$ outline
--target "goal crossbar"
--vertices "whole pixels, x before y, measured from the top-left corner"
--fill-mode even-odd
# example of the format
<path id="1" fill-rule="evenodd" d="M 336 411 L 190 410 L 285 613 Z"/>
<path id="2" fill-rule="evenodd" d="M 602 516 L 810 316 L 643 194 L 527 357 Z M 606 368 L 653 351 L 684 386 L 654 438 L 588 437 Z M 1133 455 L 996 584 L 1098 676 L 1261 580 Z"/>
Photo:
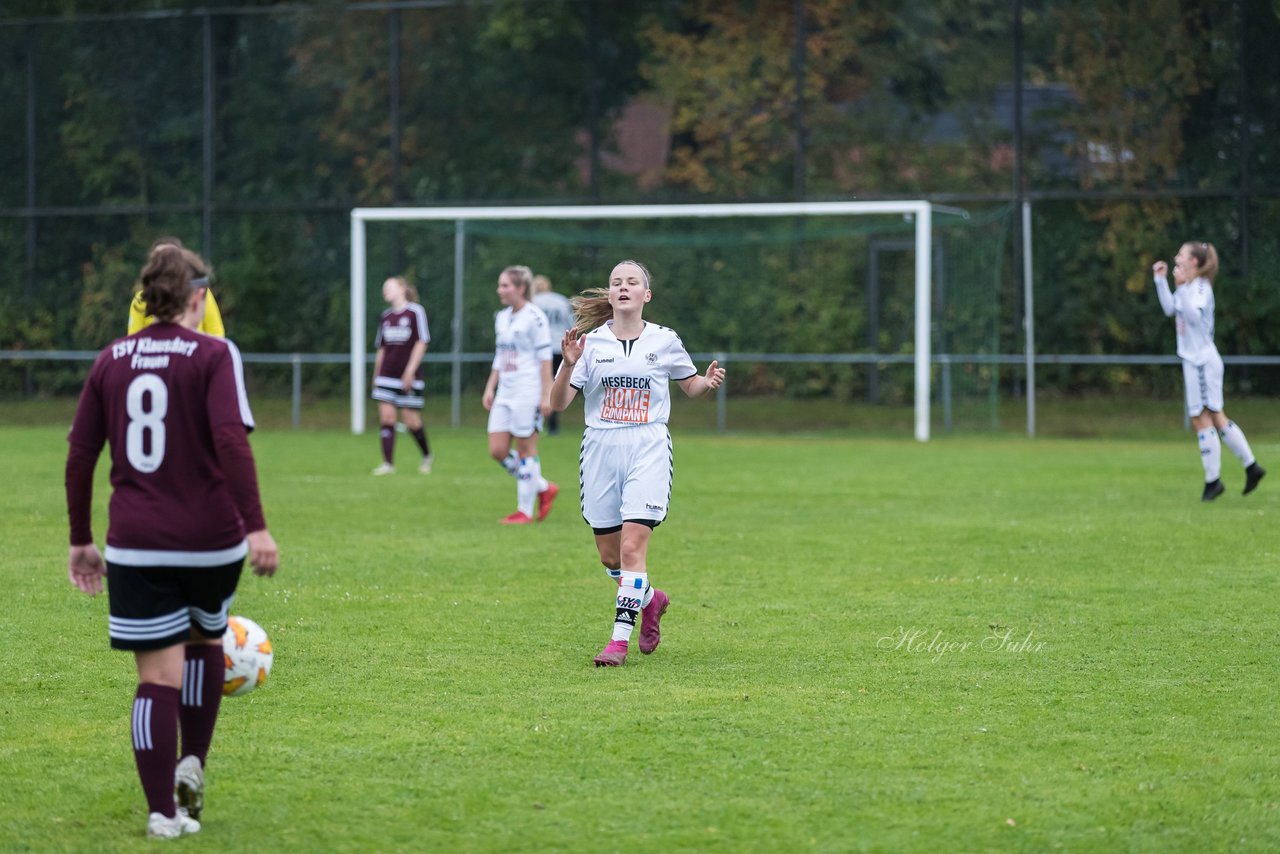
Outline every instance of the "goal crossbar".
<path id="1" fill-rule="evenodd" d="M 915 439 L 927 442 L 930 432 L 930 391 L 932 272 L 932 204 L 922 200 L 898 201 L 650 205 L 354 208 L 351 213 L 351 432 L 361 435 L 365 428 L 366 386 L 366 303 L 367 281 L 366 226 L 367 222 L 455 221 L 455 240 L 453 342 L 453 424 L 458 424 L 461 374 L 465 225 L 467 221 L 651 219 L 867 215 L 876 214 L 898 214 L 914 217 L 915 277 L 914 300 L 915 317 L 914 388 Z"/>

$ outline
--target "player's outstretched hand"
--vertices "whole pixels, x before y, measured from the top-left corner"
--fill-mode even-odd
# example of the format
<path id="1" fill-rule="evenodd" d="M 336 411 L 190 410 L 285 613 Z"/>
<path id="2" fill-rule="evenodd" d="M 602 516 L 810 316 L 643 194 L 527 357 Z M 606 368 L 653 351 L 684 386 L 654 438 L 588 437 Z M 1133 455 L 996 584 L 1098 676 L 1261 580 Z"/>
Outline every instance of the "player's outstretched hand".
<path id="1" fill-rule="evenodd" d="M 725 370 L 718 367 L 718 360 L 713 360 L 708 367 L 704 377 L 706 383 L 709 388 L 714 389 L 718 388 L 722 383 L 725 377 Z"/>
<path id="2" fill-rule="evenodd" d="M 570 365 L 574 365 L 581 357 L 584 347 L 585 336 L 578 334 L 576 329 L 570 328 L 564 334 L 562 341 L 562 360 Z"/>
<path id="3" fill-rule="evenodd" d="M 263 529 L 246 535 L 249 548 L 249 562 L 253 569 L 254 574 L 260 576 L 274 576 L 279 564 L 279 555 L 278 548 L 272 536 L 267 530 Z"/>
<path id="4" fill-rule="evenodd" d="M 105 564 L 95 544 L 90 544 L 70 547 L 68 565 L 68 578 L 72 584 L 87 595 L 94 596 L 103 591 L 102 580 L 106 573 Z"/>
<path id="5" fill-rule="evenodd" d="M 1158 261 L 1153 264 L 1152 270 L 1154 275 L 1158 277 L 1167 277 L 1168 268 L 1165 261 Z"/>

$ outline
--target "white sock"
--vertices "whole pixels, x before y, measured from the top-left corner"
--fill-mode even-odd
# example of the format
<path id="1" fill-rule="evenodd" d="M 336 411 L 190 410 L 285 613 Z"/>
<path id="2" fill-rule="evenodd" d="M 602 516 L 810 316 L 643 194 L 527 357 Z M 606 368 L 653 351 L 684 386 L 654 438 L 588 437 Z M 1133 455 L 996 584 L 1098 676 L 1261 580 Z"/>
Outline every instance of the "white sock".
<path id="1" fill-rule="evenodd" d="M 541 465 L 539 456 L 530 457 L 530 468 L 532 473 L 531 482 L 534 486 L 533 493 L 535 497 L 549 487 L 548 481 L 541 475 Z"/>
<path id="2" fill-rule="evenodd" d="M 645 595 L 649 589 L 647 573 L 643 572 L 638 573 L 624 570 L 621 573 L 621 582 L 617 591 L 615 620 L 612 637 L 613 641 L 628 641 L 636 625 Z"/>
<path id="3" fill-rule="evenodd" d="M 1239 458 L 1244 467 L 1248 468 L 1256 461 L 1249 444 L 1242 430 L 1232 421 L 1228 421 L 1226 426 L 1220 432 L 1221 440 L 1235 456 Z"/>
<path id="4" fill-rule="evenodd" d="M 1211 483 L 1219 479 L 1221 462 L 1221 445 L 1217 430 L 1211 427 L 1197 433 L 1203 467 L 1205 472 L 1205 483 Z"/>
<path id="5" fill-rule="evenodd" d="M 518 471 L 520 459 L 517 451 L 511 450 L 505 458 L 498 463 L 512 476 L 516 476 Z"/>
<path id="6" fill-rule="evenodd" d="M 655 589 L 651 585 L 647 585 L 642 599 L 641 606 L 642 609 L 649 605 L 653 597 Z M 605 566 L 605 570 L 611 580 L 620 586 L 622 570 L 618 569 L 611 569 Z"/>
<path id="7" fill-rule="evenodd" d="M 520 459 L 517 474 L 517 509 L 532 518 L 534 512 L 533 508 L 537 493 L 537 484 L 540 477 L 540 465 L 538 457 Z"/>

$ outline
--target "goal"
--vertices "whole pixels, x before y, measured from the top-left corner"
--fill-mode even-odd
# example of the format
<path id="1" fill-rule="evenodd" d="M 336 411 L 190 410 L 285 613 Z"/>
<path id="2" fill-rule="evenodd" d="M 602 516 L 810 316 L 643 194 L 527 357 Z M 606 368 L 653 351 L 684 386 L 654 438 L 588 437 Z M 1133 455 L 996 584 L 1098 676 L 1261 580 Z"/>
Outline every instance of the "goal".
<path id="1" fill-rule="evenodd" d="M 678 232 L 693 229 L 698 221 L 721 220 L 783 219 L 802 229 L 805 224 L 868 216 L 895 217 L 913 230 L 914 278 L 914 338 L 912 354 L 914 369 L 914 438 L 926 442 L 930 436 L 930 378 L 932 311 L 933 217 L 935 206 L 926 201 L 876 201 L 872 202 L 838 202 L 592 206 L 431 207 L 356 208 L 351 211 L 350 335 L 351 373 L 351 430 L 360 435 L 365 429 L 368 359 L 367 353 L 369 238 L 368 223 L 428 223 L 447 229 L 452 238 L 452 278 L 453 301 L 449 356 L 433 353 L 431 358 L 451 364 L 453 423 L 458 424 L 463 364 L 467 356 L 463 348 L 464 312 L 469 234 L 497 223 L 525 224 L 539 227 L 545 239 L 554 239 L 558 229 L 563 229 L 567 239 L 606 223 L 626 221 L 671 226 Z M 496 277 L 496 270 L 485 269 L 485 275 Z"/>

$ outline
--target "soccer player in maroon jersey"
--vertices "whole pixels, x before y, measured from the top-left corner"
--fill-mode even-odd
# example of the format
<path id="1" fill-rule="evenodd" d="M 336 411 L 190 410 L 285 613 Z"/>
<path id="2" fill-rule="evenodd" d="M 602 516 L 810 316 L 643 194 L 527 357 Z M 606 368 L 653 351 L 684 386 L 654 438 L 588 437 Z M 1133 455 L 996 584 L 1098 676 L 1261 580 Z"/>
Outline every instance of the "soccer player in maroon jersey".
<path id="1" fill-rule="evenodd" d="M 407 429 L 413 437 L 421 452 L 420 474 L 431 473 L 433 460 L 421 414 L 424 404 L 425 384 L 419 369 L 430 339 L 427 316 L 416 291 L 403 277 L 396 276 L 385 280 L 382 291 L 384 299 L 390 306 L 380 317 L 376 339 L 376 353 L 372 397 L 378 401 L 381 447 L 384 461 L 371 472 L 377 476 L 395 473 L 393 462 L 397 408 Z"/>
<path id="2" fill-rule="evenodd" d="M 131 723 L 134 757 L 149 810 L 147 834 L 152 837 L 171 838 L 198 831 L 203 801 L 203 771 L 218 713 L 225 673 L 221 641 L 245 557 L 260 576 L 275 574 L 279 552 L 264 520 L 247 432 L 255 426 L 248 403 L 239 351 L 230 341 L 195 331 L 204 312 L 208 271 L 198 255 L 175 246 L 157 247 L 142 272 L 143 300 L 157 322 L 108 346 L 97 358 L 86 381 L 71 430 L 65 476 L 70 528 L 68 575 L 71 583 L 90 596 L 101 592 L 105 575 L 109 594 L 109 637 L 112 648 L 133 651 L 139 676 Z M 91 528 L 93 473 L 104 443 L 110 443 L 112 491 L 104 557 L 95 545 Z M 177 761 L 180 731 L 182 761 Z"/>

